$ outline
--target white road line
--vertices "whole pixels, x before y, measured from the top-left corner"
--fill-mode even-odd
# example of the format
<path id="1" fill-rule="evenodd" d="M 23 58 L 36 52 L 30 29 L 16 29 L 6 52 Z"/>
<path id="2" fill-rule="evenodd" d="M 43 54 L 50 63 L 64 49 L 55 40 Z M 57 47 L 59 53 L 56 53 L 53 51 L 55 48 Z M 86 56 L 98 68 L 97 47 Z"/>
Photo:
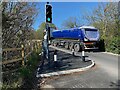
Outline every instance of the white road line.
<path id="1" fill-rule="evenodd" d="M 115 54 L 110 52 L 101 52 L 103 53 L 112 55 L 116 56 L 120 56 L 119 54 Z"/>
<path id="2" fill-rule="evenodd" d="M 64 48 L 53 47 L 55 46 L 48 46 L 50 47 L 57 50 L 67 53 L 72 54 L 72 51 L 63 49 Z"/>
<path id="3" fill-rule="evenodd" d="M 40 74 L 36 75 L 37 79 L 39 77 L 47 77 L 56 76 L 60 75 L 73 73 L 83 71 L 85 71 L 89 69 L 95 65 L 95 63 L 96 62 L 92 61 L 92 64 L 88 66 L 81 68 L 69 70 L 61 71 L 49 73 L 44 74 Z"/>
<path id="4" fill-rule="evenodd" d="M 68 50 L 63 50 L 63 48 L 53 47 L 55 46 L 49 46 L 52 48 L 62 51 L 67 53 L 72 54 L 72 51 Z M 100 53 L 104 53 L 116 56 L 120 56 L 119 54 L 115 54 L 110 52 L 102 52 Z"/>

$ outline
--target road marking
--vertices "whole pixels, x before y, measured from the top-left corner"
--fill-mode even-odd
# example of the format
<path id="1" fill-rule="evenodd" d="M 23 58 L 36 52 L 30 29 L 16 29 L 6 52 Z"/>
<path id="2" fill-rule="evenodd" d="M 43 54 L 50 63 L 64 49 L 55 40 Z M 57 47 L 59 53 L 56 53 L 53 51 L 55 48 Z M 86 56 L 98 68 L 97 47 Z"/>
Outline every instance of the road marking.
<path id="1" fill-rule="evenodd" d="M 50 47 L 57 50 L 67 53 L 72 54 L 72 51 L 63 49 L 61 48 L 56 47 L 52 46 L 48 46 Z"/>
<path id="2" fill-rule="evenodd" d="M 116 56 L 120 56 L 119 54 L 115 54 L 110 52 L 101 52 L 104 53 Z"/>
<path id="3" fill-rule="evenodd" d="M 48 46 L 50 47 L 57 50 L 70 54 L 74 55 L 73 54 L 73 52 L 69 50 L 63 49 L 65 48 L 60 48 L 52 46 Z M 81 58 L 81 52 L 74 52 L 75 57 L 76 56 L 80 56 Z"/>
<path id="4" fill-rule="evenodd" d="M 41 87 L 41 89 L 45 89 L 46 90 L 46 89 L 55 90 L 55 87 L 51 85 L 43 85 L 45 86 Z"/>
<path id="5" fill-rule="evenodd" d="M 39 74 L 37 73 L 36 77 L 47 77 L 56 76 L 60 75 L 73 73 L 76 72 L 85 71 L 89 69 L 95 65 L 95 63 L 96 62 L 92 61 L 92 64 L 88 66 L 81 68 L 74 69 L 70 70 L 61 71 L 49 73 L 43 74 Z M 67 53 L 72 54 L 72 52 L 68 50 L 64 50 L 61 48 L 59 48 L 52 46 L 49 47 L 62 51 Z"/>
<path id="6" fill-rule="evenodd" d="M 96 64 L 94 63 L 96 62 L 92 61 L 92 64 L 88 66 L 81 68 L 69 70 L 67 70 L 55 72 L 43 74 L 38 74 L 36 75 L 37 79 L 39 77 L 47 77 L 56 76 L 60 75 L 73 73 L 78 72 L 85 71 L 91 68 Z"/>
<path id="7" fill-rule="evenodd" d="M 51 48 L 59 50 L 70 54 L 73 54 L 72 51 L 68 50 L 63 49 L 65 48 L 60 48 L 52 46 L 50 46 Z M 115 54 L 110 52 L 102 52 L 100 53 L 104 53 L 116 56 L 120 56 L 119 54 Z"/>

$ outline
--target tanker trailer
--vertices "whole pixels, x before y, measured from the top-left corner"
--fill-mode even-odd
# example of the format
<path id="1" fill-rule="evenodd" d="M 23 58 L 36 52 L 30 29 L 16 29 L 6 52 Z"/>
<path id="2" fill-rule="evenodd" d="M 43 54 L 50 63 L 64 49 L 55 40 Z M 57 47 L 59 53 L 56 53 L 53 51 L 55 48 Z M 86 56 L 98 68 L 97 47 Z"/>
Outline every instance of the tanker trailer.
<path id="1" fill-rule="evenodd" d="M 80 26 L 82 27 L 77 27 L 68 29 L 60 30 L 56 30 L 52 31 L 52 38 L 53 36 L 54 40 L 52 40 L 52 45 L 57 46 L 62 46 L 66 48 L 67 49 L 73 50 L 71 49 L 73 49 L 77 52 L 81 51 L 81 44 L 84 43 L 85 50 L 89 50 L 98 49 L 99 37 L 99 30 L 97 28 L 90 26 Z"/>

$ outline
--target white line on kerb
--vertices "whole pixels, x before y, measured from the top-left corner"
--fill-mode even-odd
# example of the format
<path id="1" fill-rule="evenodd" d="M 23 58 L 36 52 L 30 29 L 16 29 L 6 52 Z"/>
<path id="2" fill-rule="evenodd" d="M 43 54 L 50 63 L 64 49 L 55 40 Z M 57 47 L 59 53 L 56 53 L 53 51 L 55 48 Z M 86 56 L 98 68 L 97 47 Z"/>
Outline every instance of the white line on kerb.
<path id="1" fill-rule="evenodd" d="M 37 74 L 36 77 L 47 77 L 60 75 L 73 73 L 83 71 L 85 71 L 91 68 L 96 64 L 94 63 L 96 62 L 92 61 L 92 64 L 88 66 L 81 68 L 74 69 L 70 70 L 61 71 L 49 73 L 43 74 Z"/>
<path id="2" fill-rule="evenodd" d="M 116 56 L 120 56 L 119 54 L 115 54 L 110 52 L 101 52 L 104 53 Z"/>

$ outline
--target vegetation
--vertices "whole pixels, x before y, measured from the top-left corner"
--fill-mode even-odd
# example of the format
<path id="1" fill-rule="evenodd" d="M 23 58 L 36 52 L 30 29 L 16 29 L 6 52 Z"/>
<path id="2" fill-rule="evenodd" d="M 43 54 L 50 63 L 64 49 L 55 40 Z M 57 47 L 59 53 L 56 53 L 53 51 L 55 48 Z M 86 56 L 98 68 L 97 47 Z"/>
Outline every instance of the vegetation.
<path id="1" fill-rule="evenodd" d="M 84 24 L 80 24 L 80 22 L 78 18 L 74 17 L 70 17 L 62 23 L 62 25 L 64 29 L 67 28 L 71 28 L 83 25 Z"/>
<path id="2" fill-rule="evenodd" d="M 119 45 L 120 39 L 120 13 L 118 11 L 118 3 L 116 2 L 111 2 L 109 3 L 100 3 L 97 8 L 96 7 L 93 11 L 89 12 L 85 12 L 85 14 L 83 16 L 84 21 L 88 22 L 86 24 L 86 25 L 90 25 L 94 26 L 100 30 L 100 36 L 102 37 L 100 37 L 103 42 L 104 40 L 105 46 L 106 51 L 120 54 L 120 43 Z M 75 22 L 78 22 L 78 19 L 72 19 L 74 20 L 69 19 L 65 21 L 64 22 L 64 28 L 67 28 L 65 27 L 70 28 L 75 26 L 73 25 L 77 26 L 81 26 Z"/>
<path id="3" fill-rule="evenodd" d="M 107 51 L 120 54 L 119 47 L 120 47 L 118 42 L 120 35 L 120 13 L 118 13 L 118 3 L 116 2 L 112 2 L 105 4 L 103 3 L 99 4 L 98 8 L 95 9 L 92 13 L 92 15 L 86 15 L 85 17 L 89 22 L 92 25 L 96 27 L 100 30 L 101 38 L 102 39 L 104 39 L 105 43 L 105 47 L 106 51 Z"/>
<path id="4" fill-rule="evenodd" d="M 38 10 L 36 6 L 36 3 L 30 2 L 3 2 L 0 4 L 0 8 L 2 12 L 2 48 L 20 48 L 22 44 L 26 44 L 28 40 L 30 40 L 35 39 L 36 33 L 36 32 L 32 27 L 33 24 L 36 17 L 38 13 Z M 34 52 L 33 52 L 31 56 L 31 57 L 28 58 L 28 61 L 24 67 L 21 67 L 21 62 L 20 62 L 13 63 L 7 66 L 14 66 L 14 68 L 9 68 L 13 70 L 9 70 L 8 72 L 3 74 L 3 84 L 2 89 L 5 90 L 11 88 L 24 88 L 24 87 L 28 88 L 32 88 L 33 86 L 34 81 L 33 78 L 35 79 L 34 73 L 35 73 L 37 65 L 39 61 L 38 53 Z M 14 54 L 13 56 L 17 53 L 11 53 Z M 40 50 L 39 51 L 40 53 Z"/>
<path id="5" fill-rule="evenodd" d="M 46 23 L 44 21 L 40 26 L 38 30 L 36 31 L 37 33 L 36 37 L 37 35 L 37 39 L 43 39 L 43 32 L 46 28 Z M 53 24 L 50 24 L 50 27 L 55 28 L 57 27 Z"/>
<path id="6" fill-rule="evenodd" d="M 26 41 L 35 38 L 33 37 L 34 33 L 32 32 L 35 32 L 33 28 L 32 27 L 32 26 L 34 22 L 34 20 L 38 12 L 36 6 L 36 4 L 31 2 L 32 3 L 24 2 L 2 2 L 2 5 L 1 3 L 0 7 L 2 11 L 2 47 L 5 48 L 20 47 L 21 43 L 23 43 L 23 45 Z"/>
<path id="7" fill-rule="evenodd" d="M 11 73 L 9 72 L 8 74 L 4 74 L 7 75 L 3 77 L 3 83 L 4 81 L 2 88 L 2 90 L 5 90 L 11 88 L 15 88 L 13 89 L 18 88 L 23 88 L 30 89 L 30 90 L 37 87 L 37 85 L 35 85 L 37 81 L 36 80 L 36 75 L 35 77 L 36 73 L 37 72 L 35 72 L 37 68 L 38 63 L 39 65 L 40 59 L 38 53 L 39 53 L 41 49 L 39 49 L 39 52 L 35 53 L 37 52 L 33 52 L 31 56 L 29 57 L 28 61 L 25 66 L 21 67 L 16 71 Z"/>
<path id="8" fill-rule="evenodd" d="M 39 54 L 40 52 L 35 53 L 37 52 L 33 52 L 31 57 L 29 59 L 25 67 L 21 67 L 19 71 L 20 73 L 20 77 L 24 78 L 23 79 L 23 82 L 21 83 L 23 83 L 20 88 L 27 88 L 32 89 L 37 87 L 37 82 L 36 78 L 37 80 L 36 75 L 36 70 L 38 65 L 40 61 Z"/>

